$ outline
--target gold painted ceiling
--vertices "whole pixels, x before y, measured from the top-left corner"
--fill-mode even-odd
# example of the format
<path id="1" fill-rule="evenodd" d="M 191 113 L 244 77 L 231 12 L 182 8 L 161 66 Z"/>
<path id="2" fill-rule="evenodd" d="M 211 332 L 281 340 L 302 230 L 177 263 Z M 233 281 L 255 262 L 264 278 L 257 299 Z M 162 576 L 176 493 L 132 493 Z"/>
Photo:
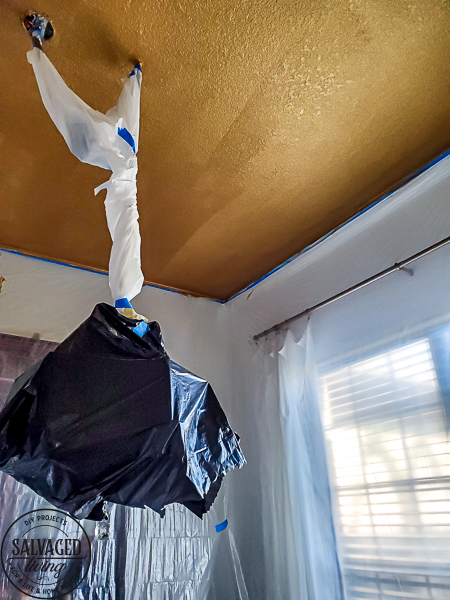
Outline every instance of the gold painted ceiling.
<path id="1" fill-rule="evenodd" d="M 44 49 L 70 87 L 91 106 L 104 112 L 115 103 L 134 57 L 142 60 L 143 70 L 138 186 L 143 268 L 146 281 L 224 300 L 337 226 L 450 146 L 449 91 L 450 4 L 444 0 L 331 0 L 327 1 L 225 0 L 37 0 L 34 5 L 21 0 L 1 0 L 0 77 L 0 246 L 96 269 L 107 269 L 110 246 L 102 199 L 92 190 L 109 177 L 108 172 L 77 162 L 44 110 L 26 53 L 32 45 L 20 22 L 30 8 L 51 17 L 56 34 Z"/>

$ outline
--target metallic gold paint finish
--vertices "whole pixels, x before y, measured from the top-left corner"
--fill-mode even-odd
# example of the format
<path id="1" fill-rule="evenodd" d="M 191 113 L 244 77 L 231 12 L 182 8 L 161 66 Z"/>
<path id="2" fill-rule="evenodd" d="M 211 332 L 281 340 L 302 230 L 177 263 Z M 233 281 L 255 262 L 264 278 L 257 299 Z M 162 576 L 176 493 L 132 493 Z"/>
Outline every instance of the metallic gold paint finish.
<path id="1" fill-rule="evenodd" d="M 31 46 L 20 19 L 31 9 L 51 16 L 56 36 L 46 44 L 46 52 L 70 87 L 91 106 L 104 112 L 115 103 L 124 77 L 135 59 L 142 60 L 144 73 L 138 179 L 138 204 L 141 224 L 143 269 L 147 281 L 221 299 L 228 297 L 346 220 L 416 169 L 426 164 L 450 145 L 449 90 L 450 4 L 444 0 L 342 0 L 326 1 L 239 0 L 66 0 L 42 0 L 35 6 L 21 0 L 2 1 L 0 133 L 0 246 L 90 267 L 107 269 L 110 245 L 102 201 L 92 189 L 107 179 L 107 173 L 76 161 L 45 112 L 25 53 Z"/>

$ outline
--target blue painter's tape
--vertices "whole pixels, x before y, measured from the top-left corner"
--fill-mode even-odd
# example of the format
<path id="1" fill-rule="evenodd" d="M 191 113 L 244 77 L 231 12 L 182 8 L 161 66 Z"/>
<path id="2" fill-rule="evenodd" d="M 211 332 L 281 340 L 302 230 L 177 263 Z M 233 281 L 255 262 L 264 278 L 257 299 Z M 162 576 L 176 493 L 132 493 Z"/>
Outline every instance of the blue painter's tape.
<path id="1" fill-rule="evenodd" d="M 123 298 L 115 301 L 115 308 L 130 308 L 134 310 L 130 302 L 127 298 Z"/>
<path id="2" fill-rule="evenodd" d="M 226 518 L 224 521 L 220 523 L 215 526 L 216 532 L 219 533 L 225 530 L 228 526 L 228 521 Z"/>
<path id="3" fill-rule="evenodd" d="M 142 69 L 140 63 L 137 63 L 132 71 L 129 75 L 129 77 L 136 75 L 136 70 L 139 70 L 142 74 Z"/>
<path id="4" fill-rule="evenodd" d="M 135 143 L 133 138 L 130 132 L 125 128 L 118 128 L 118 135 L 128 143 L 134 152 L 136 152 L 135 147 Z"/>
<path id="5" fill-rule="evenodd" d="M 17 250 L 13 250 L 8 248 L 0 247 L 0 253 L 3 252 L 25 258 L 65 267 L 99 275 L 108 276 L 108 273 L 94 268 L 80 266 L 57 260 L 45 258 Z M 184 296 L 189 295 L 188 293 L 177 289 L 151 283 L 144 282 L 144 286 L 161 290 L 164 292 L 169 292 Z M 211 299 L 211 301 L 221 304 L 225 304 L 225 301 Z"/>
<path id="6" fill-rule="evenodd" d="M 150 330 L 149 326 L 145 321 L 141 321 L 132 331 L 141 337 L 142 337 Z"/>
<path id="7" fill-rule="evenodd" d="M 450 150 L 446 150 L 445 152 L 419 170 L 413 173 L 401 182 L 392 190 L 378 200 L 376 200 L 343 223 L 333 230 L 323 236 L 318 240 L 286 260 L 276 267 L 243 289 L 233 295 L 225 301 L 216 301 L 225 304 L 230 302 L 242 294 L 250 290 L 263 281 L 299 257 L 320 244 L 335 233 L 379 204 L 385 201 L 396 192 L 420 175 L 439 163 L 450 155 Z"/>

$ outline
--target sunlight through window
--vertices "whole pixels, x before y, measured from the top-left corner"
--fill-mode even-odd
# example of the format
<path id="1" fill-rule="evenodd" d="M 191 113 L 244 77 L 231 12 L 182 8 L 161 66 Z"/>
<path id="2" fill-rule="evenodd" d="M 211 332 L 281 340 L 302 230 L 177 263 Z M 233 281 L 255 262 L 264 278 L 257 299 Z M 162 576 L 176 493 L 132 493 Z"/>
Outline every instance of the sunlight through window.
<path id="1" fill-rule="evenodd" d="M 342 368 L 321 377 L 322 413 L 331 466 L 330 472 L 336 507 L 336 526 L 343 570 L 351 600 L 371 598 L 377 600 L 396 598 L 443 600 L 448 592 L 450 556 L 450 478 L 449 445 L 444 412 L 436 377 L 429 341 L 425 339 Z"/>

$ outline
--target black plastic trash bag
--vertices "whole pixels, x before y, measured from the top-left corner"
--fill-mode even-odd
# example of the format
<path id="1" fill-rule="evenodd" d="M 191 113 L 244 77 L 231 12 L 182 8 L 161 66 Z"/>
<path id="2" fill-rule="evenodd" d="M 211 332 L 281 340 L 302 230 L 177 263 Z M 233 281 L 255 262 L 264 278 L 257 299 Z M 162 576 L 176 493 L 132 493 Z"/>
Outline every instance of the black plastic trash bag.
<path id="1" fill-rule="evenodd" d="M 165 352 L 157 322 L 149 323 L 149 330 L 141 337 L 133 331 L 137 321 L 123 316 L 114 308 L 106 304 L 98 304 L 88 319 L 52 352 L 14 382 L 6 404 L 0 415 L 0 469 L 26 485 L 57 507 L 79 518 L 103 519 L 102 507 L 104 501 L 142 508 L 146 506 L 164 516 L 164 506 L 174 502 L 182 504 L 200 517 L 211 507 L 226 473 L 245 464 L 236 434 L 230 429 L 225 415 L 210 385 L 206 381 L 173 362 Z"/>

